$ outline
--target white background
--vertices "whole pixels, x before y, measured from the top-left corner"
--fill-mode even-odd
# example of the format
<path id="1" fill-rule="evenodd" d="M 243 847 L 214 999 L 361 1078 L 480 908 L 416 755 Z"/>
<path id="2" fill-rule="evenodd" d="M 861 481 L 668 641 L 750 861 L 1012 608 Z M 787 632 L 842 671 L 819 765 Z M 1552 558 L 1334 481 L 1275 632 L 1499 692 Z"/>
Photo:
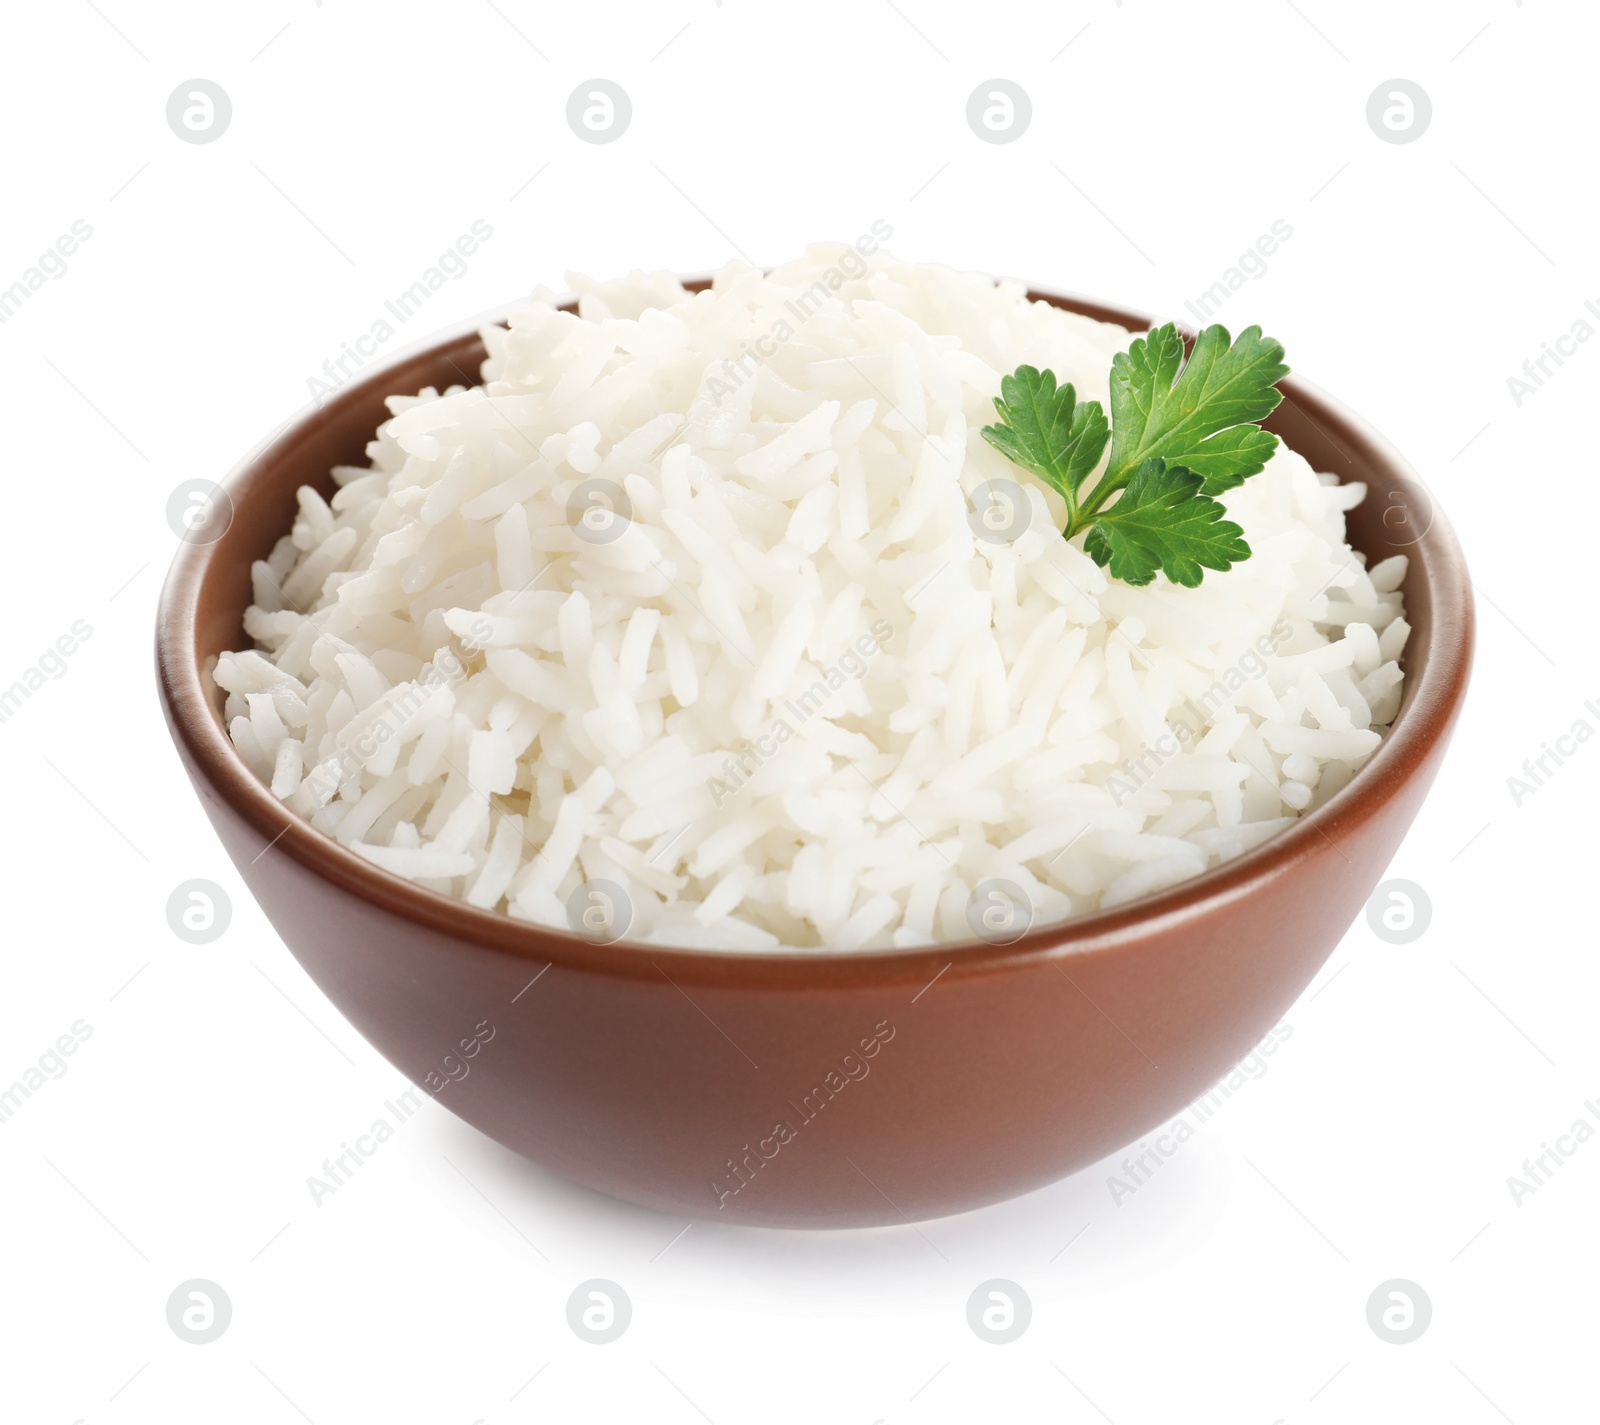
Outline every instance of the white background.
<path id="1" fill-rule="evenodd" d="M 1516 807 L 1505 779 L 1600 698 L 1593 648 L 1596 342 L 1518 406 L 1506 380 L 1597 302 L 1593 8 L 1554 0 L 943 3 L 938 0 L 676 0 L 627 6 L 271 0 L 241 5 L 70 1 L 4 8 L 2 288 L 79 218 L 94 229 L 68 266 L 0 327 L 6 507 L 0 683 L 10 685 L 78 618 L 94 634 L 1 731 L 7 836 L 0 1084 L 19 1074 L 80 1018 L 93 1037 L 0 1131 L 4 1251 L 0 1415 L 12 1422 L 387 1421 L 455 1425 L 543 1420 L 1234 1422 L 1592 1420 L 1600 1139 L 1518 1203 L 1506 1180 L 1600 1099 L 1592 821 L 1600 742 Z M 641 265 L 704 271 L 739 253 L 763 264 L 887 219 L 897 255 L 1006 272 L 1175 317 L 1278 218 L 1294 235 L 1219 316 L 1282 338 L 1295 368 L 1367 417 L 1411 458 L 1462 536 L 1482 601 L 1475 687 L 1444 774 L 1389 873 L 1425 887 L 1433 922 L 1412 945 L 1388 946 L 1359 920 L 1288 1019 L 1293 1035 L 1254 1079 L 1129 1199 L 1112 1200 L 1109 1161 L 1029 1198 L 911 1229 L 793 1234 L 686 1224 L 596 1197 L 511 1156 L 431 1102 L 338 1194 L 314 1206 L 305 1182 L 404 1085 L 313 988 L 245 893 L 187 787 L 159 716 L 149 667 L 154 601 L 175 545 L 163 508 L 180 480 L 217 477 L 307 400 L 307 380 L 479 217 L 495 234 L 393 347 L 579 269 L 604 277 Z M 581 1342 L 565 1323 L 568 1292 L 593 1276 L 622 1283 L 635 1307 L 630 1330 L 607 1347 Z M 1032 1326 L 1014 1345 L 985 1344 L 966 1325 L 967 1295 L 989 1277 L 1018 1281 L 1033 1299 Z M 629 91 L 633 125 L 615 144 L 582 144 L 564 122 L 567 94 L 596 75 Z M 1014 144 L 982 144 L 964 121 L 968 94 L 997 75 L 1030 92 L 1033 126 Z M 187 946 L 166 925 L 167 895 L 194 876 L 228 889 L 233 925 L 215 945 Z M 164 121 L 168 94 L 197 75 L 224 86 L 235 115 L 216 143 L 182 144 Z M 1399 75 L 1432 96 L 1432 127 L 1413 144 L 1381 143 L 1364 118 L 1370 92 Z M 180 1341 L 164 1319 L 171 1289 L 198 1276 L 227 1289 L 233 1324 L 210 1346 Z M 1413 1345 L 1383 1342 L 1366 1324 L 1367 1296 L 1396 1276 L 1425 1288 L 1434 1320 Z"/>

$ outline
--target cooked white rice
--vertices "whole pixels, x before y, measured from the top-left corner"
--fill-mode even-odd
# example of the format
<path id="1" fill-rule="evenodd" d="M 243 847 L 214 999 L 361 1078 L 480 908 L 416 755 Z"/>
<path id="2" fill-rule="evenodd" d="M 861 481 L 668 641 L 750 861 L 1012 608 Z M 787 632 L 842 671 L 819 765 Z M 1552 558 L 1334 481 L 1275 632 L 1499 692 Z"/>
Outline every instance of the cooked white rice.
<path id="1" fill-rule="evenodd" d="M 1339 788 L 1380 743 L 1401 699 L 1403 556 L 1372 567 L 1345 543 L 1344 513 L 1364 496 L 1282 447 L 1263 472 L 1222 497 L 1254 556 L 1194 588 L 1121 585 L 1060 536 L 1060 498 L 981 440 L 1003 373 L 1030 362 L 1104 403 L 1110 362 L 1130 333 L 1026 299 L 1023 285 L 821 244 L 769 276 L 733 263 L 698 295 L 661 273 L 601 284 L 575 277 L 576 316 L 543 290 L 503 328 L 488 328 L 482 387 L 394 396 L 365 468 L 338 468 L 331 503 L 306 486 L 293 530 L 256 568 L 246 630 L 259 650 L 223 654 L 215 671 L 235 746 L 285 804 L 383 869 L 483 907 L 549 926 L 614 935 L 568 916 L 626 894 L 628 940 L 730 949 L 915 946 L 1111 908 L 1175 884 L 1259 844 Z M 1004 507 L 968 497 L 987 480 L 1025 491 L 1020 533 L 1006 539 Z"/>

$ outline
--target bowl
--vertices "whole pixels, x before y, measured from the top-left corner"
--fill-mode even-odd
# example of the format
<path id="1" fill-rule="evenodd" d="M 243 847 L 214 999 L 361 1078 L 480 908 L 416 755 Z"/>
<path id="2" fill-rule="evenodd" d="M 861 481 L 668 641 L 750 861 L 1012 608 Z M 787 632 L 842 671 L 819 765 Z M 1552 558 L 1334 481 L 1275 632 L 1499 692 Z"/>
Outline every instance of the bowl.
<path id="1" fill-rule="evenodd" d="M 383 872 L 282 806 L 232 748 L 208 671 L 221 651 L 249 646 L 241 621 L 250 599 L 249 567 L 291 526 L 302 482 L 329 493 L 333 465 L 361 463 L 390 393 L 474 383 L 484 352 L 476 323 L 363 375 L 250 454 L 227 480 L 233 519 L 219 539 L 181 545 L 161 597 L 156 642 L 158 684 L 169 728 L 202 805 L 243 880 L 302 967 L 359 1032 L 424 1093 L 513 1151 L 603 1193 L 679 1216 L 752 1224 L 820 1228 L 907 1222 L 961 1212 L 1045 1186 L 1147 1135 L 1227 1074 L 1304 990 L 1367 900 L 1435 778 L 1467 687 L 1475 626 L 1470 583 L 1456 539 L 1409 466 L 1369 428 L 1297 377 L 1283 382 L 1284 401 L 1266 424 L 1319 469 L 1368 483 L 1369 497 L 1349 517 L 1350 541 L 1372 560 L 1407 553 L 1405 697 L 1389 738 L 1343 789 L 1268 842 L 1207 873 L 1129 905 L 1034 929 L 1007 946 L 976 942 L 903 950 L 734 953 L 593 942 L 473 907 Z M 1147 318 L 1064 295 L 1032 293 L 1062 308 L 1144 331 Z"/>

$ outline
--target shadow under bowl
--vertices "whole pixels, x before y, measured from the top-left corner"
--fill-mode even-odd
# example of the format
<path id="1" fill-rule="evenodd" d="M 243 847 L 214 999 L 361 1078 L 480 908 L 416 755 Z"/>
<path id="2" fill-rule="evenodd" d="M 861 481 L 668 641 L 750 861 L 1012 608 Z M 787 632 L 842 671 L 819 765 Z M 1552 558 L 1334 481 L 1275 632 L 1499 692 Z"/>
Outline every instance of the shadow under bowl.
<path id="1" fill-rule="evenodd" d="M 1368 498 L 1348 516 L 1351 543 L 1372 561 L 1408 554 L 1404 701 L 1389 738 L 1345 788 L 1279 835 L 1217 869 L 1133 904 L 1037 928 L 1006 947 L 977 942 L 895 951 L 727 953 L 591 942 L 469 906 L 381 871 L 282 806 L 231 747 L 209 671 L 222 651 L 250 646 L 241 622 L 251 598 L 249 569 L 291 526 L 301 483 L 330 494 L 335 464 L 361 464 L 391 393 L 477 382 L 483 347 L 475 329 L 449 335 L 350 384 L 249 455 L 228 478 L 232 522 L 215 542 L 182 545 L 162 594 L 156 644 L 159 689 L 170 731 L 205 811 L 244 881 L 301 965 L 360 1033 L 417 1086 L 481 1131 L 525 1156 L 607 1194 L 674 1214 L 748 1224 L 829 1227 L 907 1222 L 968 1210 L 1044 1186 L 1138 1140 L 1229 1072 L 1303 991 L 1368 898 L 1435 778 L 1469 681 L 1474 621 L 1470 582 L 1455 537 L 1412 470 L 1371 429 L 1294 377 L 1268 425 L 1317 469 L 1368 484 Z M 1054 305 L 1143 331 L 1146 318 L 1077 299 L 1036 291 Z"/>

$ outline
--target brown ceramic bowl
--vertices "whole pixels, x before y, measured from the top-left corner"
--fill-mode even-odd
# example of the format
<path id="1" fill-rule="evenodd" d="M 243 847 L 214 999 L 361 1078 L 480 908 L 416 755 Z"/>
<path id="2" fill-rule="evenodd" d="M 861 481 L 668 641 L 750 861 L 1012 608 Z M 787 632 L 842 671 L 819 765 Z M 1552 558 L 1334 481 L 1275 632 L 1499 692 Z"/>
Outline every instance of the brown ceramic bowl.
<path id="1" fill-rule="evenodd" d="M 158 679 L 166 717 L 197 794 L 241 876 L 306 971 L 362 1034 L 402 1072 L 466 1121 L 519 1153 L 607 1194 L 675 1214 L 751 1224 L 833 1227 L 925 1219 L 981 1206 L 1049 1184 L 1148 1133 L 1225 1075 L 1301 993 L 1367 900 L 1437 773 L 1469 679 L 1474 621 L 1469 579 L 1455 537 L 1403 460 L 1361 422 L 1296 378 L 1268 425 L 1319 469 L 1369 484 L 1369 497 L 1350 517 L 1351 541 L 1372 559 L 1408 553 L 1405 699 L 1392 735 L 1346 788 L 1265 845 L 1195 879 L 1131 905 L 1036 929 L 1008 947 L 972 943 L 906 951 L 737 953 L 594 944 L 466 905 L 384 873 L 283 808 L 232 749 L 208 671 L 219 651 L 248 646 L 240 621 L 250 598 L 248 570 L 290 526 L 300 483 L 330 491 L 332 465 L 362 463 L 388 394 L 476 381 L 483 345 L 473 329 L 448 336 L 353 383 L 249 456 L 229 477 L 233 523 L 216 543 L 183 545 L 164 588 L 157 633 Z M 1150 323 L 1124 311 L 1041 292 L 1055 305 L 1142 330 Z"/>

